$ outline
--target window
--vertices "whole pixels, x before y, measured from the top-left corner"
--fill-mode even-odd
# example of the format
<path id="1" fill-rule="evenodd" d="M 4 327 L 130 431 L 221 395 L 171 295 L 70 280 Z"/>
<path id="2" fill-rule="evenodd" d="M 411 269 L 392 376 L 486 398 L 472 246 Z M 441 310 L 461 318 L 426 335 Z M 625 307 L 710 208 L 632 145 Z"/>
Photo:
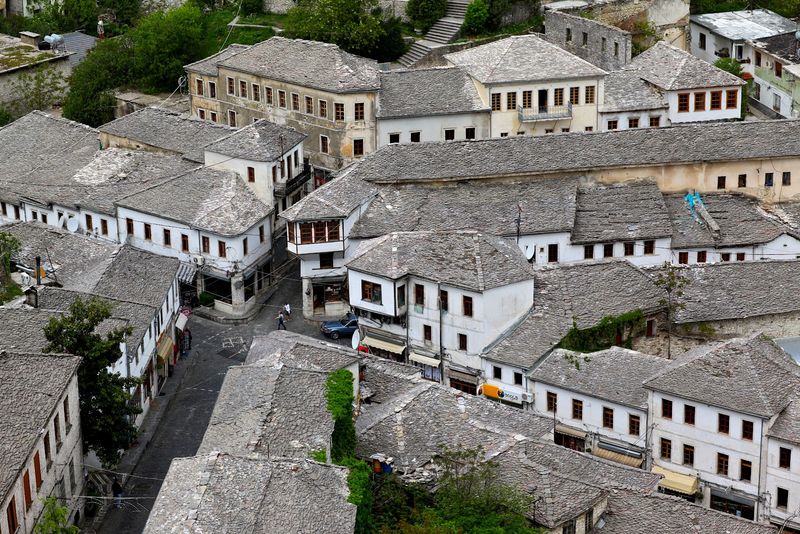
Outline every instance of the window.
<path id="1" fill-rule="evenodd" d="M 288 242 L 292 243 L 296 243 L 295 238 L 295 224 L 293 223 L 288 223 L 287 226 L 287 238 Z"/>
<path id="2" fill-rule="evenodd" d="M 606 37 L 602 37 L 601 40 L 601 51 L 604 52 L 605 52 L 607 43 L 607 41 Z"/>
<path id="3" fill-rule="evenodd" d="M 787 186 L 791 185 L 791 173 L 789 172 L 783 172 L 782 175 L 782 184 L 783 186 Z"/>
<path id="4" fill-rule="evenodd" d="M 662 399 L 661 404 L 661 414 L 663 418 L 668 419 L 672 419 L 673 409 L 673 404 L 671 400 L 666 399 Z"/>
<path id="5" fill-rule="evenodd" d="M 389 136 L 389 144 L 396 144 L 400 142 L 400 134 L 398 133 L 390 133 Z"/>
<path id="6" fill-rule="evenodd" d="M 256 84 L 252 84 L 252 96 L 254 101 L 259 102 L 260 102 L 261 98 L 260 97 L 260 86 Z"/>
<path id="7" fill-rule="evenodd" d="M 7 520 L 8 528 L 10 533 L 15 533 L 19 527 L 16 505 L 16 497 L 13 495 L 7 508 Z"/>
<path id="8" fill-rule="evenodd" d="M 249 252 L 249 246 L 248 239 L 249 238 L 245 237 L 243 239 L 243 256 L 246 256 Z"/>
<path id="9" fill-rule="evenodd" d="M 628 121 L 628 128 L 630 129 L 634 129 L 639 127 L 639 118 L 629 118 Z"/>
<path id="10" fill-rule="evenodd" d="M 613 429 L 614 411 L 612 408 L 607 407 L 603 407 L 602 415 L 603 427 Z"/>
<path id="11" fill-rule="evenodd" d="M 476 138 L 476 129 L 473 127 L 469 127 L 465 128 L 465 139 L 470 140 L 472 140 Z"/>
<path id="12" fill-rule="evenodd" d="M 329 151 L 329 140 L 327 136 L 321 135 L 320 138 L 320 151 L 327 154 Z"/>
<path id="13" fill-rule="evenodd" d="M 532 107 L 532 91 L 530 90 L 526 90 L 522 92 L 522 106 L 524 109 L 528 109 Z"/>
<path id="14" fill-rule="evenodd" d="M 334 103 L 335 119 L 337 121 L 342 121 L 345 119 L 344 104 L 342 103 Z"/>
<path id="15" fill-rule="evenodd" d="M 472 297 L 468 296 L 463 296 L 462 302 L 463 314 L 464 316 L 469 317 L 473 317 L 473 302 Z"/>
<path id="16" fill-rule="evenodd" d="M 765 174 L 765 187 L 772 187 L 774 182 L 774 173 L 770 172 L 766 173 Z"/>
<path id="17" fill-rule="evenodd" d="M 314 111 L 314 102 L 312 97 L 307 96 L 306 95 L 304 99 L 305 103 L 305 113 L 309 115 L 313 115 Z"/>
<path id="18" fill-rule="evenodd" d="M 694 446 L 683 444 L 683 449 L 682 464 L 689 466 L 693 466 L 694 462 Z"/>
<path id="19" fill-rule="evenodd" d="M 41 213 L 41 219 L 42 223 L 47 224 L 47 214 L 43 213 Z"/>
<path id="20" fill-rule="evenodd" d="M 756 67 L 757 66 L 760 67 L 762 63 L 762 56 L 760 52 L 755 52 L 754 62 Z"/>
<path id="21" fill-rule="evenodd" d="M 603 256 L 604 258 L 613 257 L 613 244 L 608 243 L 610 244 L 604 244 L 603 247 Z"/>
<path id="22" fill-rule="evenodd" d="M 607 123 L 607 129 L 610 130 L 617 130 L 618 128 L 618 121 L 616 120 L 608 120 Z"/>
<path id="23" fill-rule="evenodd" d="M 328 115 L 327 110 L 327 101 L 323 100 L 319 100 L 318 105 L 318 114 L 320 118 L 327 118 Z M 339 120 L 343 120 L 343 116 L 342 115 L 342 119 L 336 119 Z"/>
<path id="24" fill-rule="evenodd" d="M 239 96 L 242 98 L 246 98 L 248 97 L 248 93 L 247 82 L 242 80 L 240 80 L 239 85 Z"/>
<path id="25" fill-rule="evenodd" d="M 775 76 L 779 78 L 782 77 L 782 63 L 775 61 L 774 66 Z"/>
<path id="26" fill-rule="evenodd" d="M 163 232 L 163 241 L 164 246 L 169 247 L 171 247 L 171 231 L 168 229 L 164 229 Z"/>
<path id="27" fill-rule="evenodd" d="M 38 449 L 34 456 L 34 474 L 37 492 L 41 486 L 43 482 L 41 471 L 40 458 Z"/>
<path id="28" fill-rule="evenodd" d="M 400 308 L 405 307 L 406 303 L 406 285 L 402 285 L 397 288 L 397 296 L 396 294 L 397 306 Z"/>
<path id="29" fill-rule="evenodd" d="M 788 506 L 788 490 L 783 488 L 777 487 L 777 508 L 781 508 L 785 510 Z M 12 501 L 13 504 L 13 498 Z"/>
<path id="30" fill-rule="evenodd" d="M 655 241 L 653 240 L 648 240 L 644 241 L 644 254 L 647 255 L 651 255 L 655 253 Z"/>
<path id="31" fill-rule="evenodd" d="M 513 377 L 514 375 L 514 384 L 517 385 L 522 385 L 523 383 L 523 377 L 522 373 L 518 372 L 514 372 Z"/>
<path id="32" fill-rule="evenodd" d="M 38 220 L 38 212 L 36 211 L 32 211 L 32 217 L 34 221 Z"/>
<path id="33" fill-rule="evenodd" d="M 785 469 L 790 469 L 791 465 L 791 453 L 792 453 L 791 449 L 780 447 L 779 452 L 779 467 Z"/>
<path id="34" fill-rule="evenodd" d="M 571 43 L 572 41 L 572 35 L 571 28 L 566 28 L 566 32 L 565 39 L 567 43 Z"/>
<path id="35" fill-rule="evenodd" d="M 491 110 L 494 111 L 501 111 L 501 93 L 492 93 L 491 96 Z"/>
<path id="36" fill-rule="evenodd" d="M 671 460 L 672 456 L 672 443 L 670 439 L 661 438 L 660 443 L 660 458 L 672 461 Z"/>
<path id="37" fill-rule="evenodd" d="M 737 184 L 739 188 L 744 188 L 748 185 L 746 185 L 747 179 L 747 175 L 745 174 L 741 174 L 739 175 L 738 176 L 738 180 Z"/>
<path id="38" fill-rule="evenodd" d="M 216 83 L 214 82 L 209 81 L 208 83 L 209 89 L 209 96 L 212 98 L 216 98 Z"/>
<path id="39" fill-rule="evenodd" d="M 595 86 L 585 86 L 584 100 L 585 104 L 595 104 Z"/>
<path id="40" fill-rule="evenodd" d="M 563 106 L 564 104 L 564 88 L 558 88 L 554 89 L 554 106 Z M 540 107 L 542 103 L 540 101 Z"/>
<path id="41" fill-rule="evenodd" d="M 354 139 L 353 144 L 353 153 L 355 157 L 360 157 L 364 155 L 364 139 Z"/>
<path id="42" fill-rule="evenodd" d="M 498 366 L 493 366 L 493 378 L 497 380 L 502 380 L 502 368 Z"/>
<path id="43" fill-rule="evenodd" d="M 196 82 L 196 94 L 200 96 L 203 96 L 204 92 L 204 83 L 202 79 L 197 79 Z"/>
<path id="44" fill-rule="evenodd" d="M 547 412 L 557 412 L 557 394 L 553 392 L 548 391 L 546 395 Z"/>
<path id="45" fill-rule="evenodd" d="M 421 138 L 421 133 L 419 132 L 411 132 L 410 136 L 410 140 L 412 143 L 416 143 L 420 142 Z"/>
<path id="46" fill-rule="evenodd" d="M 578 87 L 570 87 L 569 95 L 570 103 L 574 104 L 575 105 L 579 104 L 579 100 L 580 88 Z"/>
<path id="47" fill-rule="evenodd" d="M 70 397 L 66 396 L 63 402 L 63 406 L 65 426 L 66 435 L 68 435 L 72 427 L 71 422 L 69 404 L 69 398 Z"/>
<path id="48" fill-rule="evenodd" d="M 270 87 L 265 87 L 265 99 L 267 104 L 272 105 L 273 105 L 273 89 Z"/>
<path id="49" fill-rule="evenodd" d="M 440 303 L 439 301 L 440 309 L 443 311 L 448 311 L 449 307 L 449 298 L 448 291 L 444 290 L 440 290 L 440 296 L 439 294 Z"/>
<path id="50" fill-rule="evenodd" d="M 730 426 L 730 417 L 725 414 L 718 414 L 718 433 L 729 434 Z"/>
<path id="51" fill-rule="evenodd" d="M 237 123 L 236 122 L 236 112 L 232 110 L 228 110 L 228 122 L 229 126 L 234 127 L 236 127 Z"/>
<path id="52" fill-rule="evenodd" d="M 468 335 L 459 333 L 458 336 L 459 350 L 463 351 L 467 351 L 468 350 L 467 341 L 467 336 Z"/>
<path id="53" fill-rule="evenodd" d="M 235 82 L 233 78 L 229 77 L 227 77 L 227 94 L 230 95 L 235 95 Z"/>
<path id="54" fill-rule="evenodd" d="M 300 109 L 300 101 L 299 94 L 295 93 L 292 93 L 291 96 L 292 110 L 295 111 L 299 111 Z"/>
<path id="55" fill-rule="evenodd" d="M 429 342 L 431 342 L 432 338 L 432 330 L 431 326 L 426 324 L 427 325 L 423 325 L 424 335 L 424 341 Z"/>
<path id="56" fill-rule="evenodd" d="M 688 405 L 684 405 L 684 423 L 690 425 L 695 425 L 695 406 L 686 404 Z"/>
<path id="57" fill-rule="evenodd" d="M 282 90 L 278 90 L 278 97 L 279 105 L 282 109 L 287 107 L 286 100 L 286 92 Z"/>
<path id="58" fill-rule="evenodd" d="M 583 400 L 573 399 L 572 402 L 572 418 L 578 420 L 582 420 L 583 416 Z"/>
<path id="59" fill-rule="evenodd" d="M 726 90 L 726 109 L 734 109 L 738 107 L 738 90 Z"/>
<path id="60" fill-rule="evenodd" d="M 633 242 L 626 242 L 623 244 L 624 250 L 624 255 L 627 256 L 633 256 L 634 254 L 634 248 L 635 243 Z"/>
<path id="61" fill-rule="evenodd" d="M 451 141 L 455 139 L 455 130 L 453 129 L 445 129 L 444 132 L 444 139 L 447 141 Z"/>
<path id="62" fill-rule="evenodd" d="M 614 57 L 618 57 L 619 53 L 619 44 L 620 43 L 616 42 L 614 44 Z"/>
<path id="63" fill-rule="evenodd" d="M 364 104 L 365 103 L 355 103 L 354 112 L 354 120 L 359 121 L 363 121 L 365 117 Z"/>
<path id="64" fill-rule="evenodd" d="M 571 519 L 566 522 L 562 527 L 561 534 L 576 534 L 576 529 L 577 519 Z"/>
<path id="65" fill-rule="evenodd" d="M 21 219 L 20 218 L 20 209 L 18 206 L 14 206 L 14 218 L 17 220 Z"/>
<path id="66" fill-rule="evenodd" d="M 629 415 L 629 434 L 637 436 L 640 434 L 640 417 L 637 415 Z"/>
<path id="67" fill-rule="evenodd" d="M 594 516 L 594 512 L 593 508 L 589 508 L 586 513 L 585 516 L 584 534 L 590 534 L 594 527 L 594 523 L 593 518 Z"/>
<path id="68" fill-rule="evenodd" d="M 126 218 L 126 231 L 128 235 L 134 235 L 134 223 L 132 219 L 128 218 Z"/>
<path id="69" fill-rule="evenodd" d="M 310 223 L 300 223 L 300 232 L 301 244 L 308 244 L 313 242 L 313 225 Z"/>
<path id="70" fill-rule="evenodd" d="M 689 112 L 689 93 L 680 93 L 678 96 L 678 112 Z"/>
<path id="71" fill-rule="evenodd" d="M 730 261 L 731 254 L 729 253 L 721 253 L 721 261 L 725 262 Z"/>
<path id="72" fill-rule="evenodd" d="M 52 465 L 51 448 L 49 432 L 46 432 L 44 436 L 45 459 L 46 469 L 48 472 Z"/>
<path id="73" fill-rule="evenodd" d="M 736 256 L 736 260 L 739 261 L 745 261 L 745 253 L 737 253 Z"/>
<path id="74" fill-rule="evenodd" d="M 152 240 L 152 232 L 151 225 L 146 223 L 144 225 L 144 236 L 145 240 Z"/>
<path id="75" fill-rule="evenodd" d="M 181 250 L 184 252 L 189 252 L 189 239 L 188 235 L 184 234 L 181 234 Z"/>
<path id="76" fill-rule="evenodd" d="M 202 242 L 202 252 L 205 253 L 209 253 L 210 251 L 210 240 L 207 236 L 203 236 L 201 240 Z"/>
<path id="77" fill-rule="evenodd" d="M 328 237 L 328 241 L 337 241 L 340 239 L 339 232 L 339 221 L 329 221 L 326 225 Z"/>
<path id="78" fill-rule="evenodd" d="M 694 112 L 700 112 L 705 111 L 705 100 L 706 92 L 698 92 L 694 94 Z"/>
<path id="79" fill-rule="evenodd" d="M 30 474 L 27 468 L 23 476 L 23 492 L 24 496 L 25 508 L 27 510 L 29 509 L 32 503 L 31 489 L 30 482 Z"/>
<path id="80" fill-rule="evenodd" d="M 255 182 L 255 171 L 254 167 L 247 166 L 247 176 L 248 182 Z"/>
<path id="81" fill-rule="evenodd" d="M 777 112 L 780 112 L 781 104 L 781 99 L 780 95 L 776 94 L 773 94 L 773 110 Z"/>
<path id="82" fill-rule="evenodd" d="M 362 301 L 369 302 L 376 304 L 382 304 L 381 284 L 375 283 L 364 280 L 362 280 L 361 285 Z"/>
<path id="83" fill-rule="evenodd" d="M 740 462 L 740 480 L 745 481 L 750 481 L 752 473 L 752 464 L 750 461 L 742 460 Z"/>
<path id="84" fill-rule="evenodd" d="M 679 258 L 678 260 L 679 264 L 688 264 L 688 252 L 683 251 L 685 252 L 679 252 Z"/>
<path id="85" fill-rule="evenodd" d="M 424 286 L 420 284 L 415 284 L 414 289 L 415 300 L 414 303 L 419 306 L 424 306 L 425 302 L 425 295 Z"/>
<path id="86" fill-rule="evenodd" d="M 650 117 L 649 120 L 649 125 L 651 128 L 655 128 L 660 127 L 660 117 Z"/>
<path id="87" fill-rule="evenodd" d="M 558 244 L 548 244 L 548 262 L 553 263 L 558 262 Z"/>
<path id="88" fill-rule="evenodd" d="M 211 111 L 210 114 L 210 118 L 212 122 L 216 123 L 217 121 L 217 113 L 213 111 Z"/>
<path id="89" fill-rule="evenodd" d="M 712 91 L 710 101 L 710 110 L 720 110 L 722 107 L 722 91 Z"/>
<path id="90" fill-rule="evenodd" d="M 754 426 L 752 421 L 744 420 L 742 422 L 742 439 L 751 441 L 753 440 Z"/>
<path id="91" fill-rule="evenodd" d="M 697 261 L 697 263 L 705 263 L 707 260 L 707 252 L 705 251 L 698 251 L 696 255 Z"/>
<path id="92" fill-rule="evenodd" d="M 584 259 L 592 259 L 594 254 L 594 245 L 584 245 Z"/>
<path id="93" fill-rule="evenodd" d="M 506 94 L 506 109 L 510 111 L 516 109 L 517 92 L 509 92 L 507 93 Z"/>
<path id="94" fill-rule="evenodd" d="M 93 220 L 91 215 L 87 214 L 85 215 L 86 229 L 88 232 L 92 232 L 94 228 L 93 225 Z"/>
<path id="95" fill-rule="evenodd" d="M 701 32 L 700 31 L 699 36 L 698 45 L 700 50 L 706 50 L 706 34 Z"/>
<path id="96" fill-rule="evenodd" d="M 729 457 L 725 454 L 719 453 L 717 455 L 717 469 L 716 471 L 718 475 L 728 476 Z"/>
<path id="97" fill-rule="evenodd" d="M 656 320 L 651 318 L 646 320 L 646 331 L 645 333 L 646 337 L 654 337 L 656 332 Z"/>
<path id="98" fill-rule="evenodd" d="M 760 100 L 761 92 L 761 88 L 760 84 L 754 82 L 753 87 L 753 95 L 752 95 L 756 100 Z"/>
<path id="99" fill-rule="evenodd" d="M 569 133 L 570 129 L 571 128 L 561 128 L 561 132 L 564 133 Z M 524 134 L 524 132 L 521 133 Z"/>
<path id="100" fill-rule="evenodd" d="M 223 241 L 218 241 L 218 256 L 221 258 L 226 258 L 227 254 L 226 252 L 227 250 L 226 243 Z"/>

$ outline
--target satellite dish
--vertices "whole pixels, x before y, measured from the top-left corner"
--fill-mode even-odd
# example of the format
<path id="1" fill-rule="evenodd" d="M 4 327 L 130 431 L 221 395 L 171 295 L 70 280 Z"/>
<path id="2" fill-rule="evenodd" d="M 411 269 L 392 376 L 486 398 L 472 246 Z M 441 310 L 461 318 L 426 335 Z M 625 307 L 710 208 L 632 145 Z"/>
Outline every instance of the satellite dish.
<path id="1" fill-rule="evenodd" d="M 357 350 L 360 344 L 361 339 L 361 335 L 359 331 L 357 329 L 353 334 L 351 342 L 351 345 L 354 350 Z"/>
<path id="2" fill-rule="evenodd" d="M 530 246 L 526 245 L 524 250 L 525 256 L 528 261 L 532 260 L 533 257 L 535 253 L 535 247 Z"/>
<path id="3" fill-rule="evenodd" d="M 79 228 L 79 224 L 76 218 L 69 218 L 66 225 L 68 230 L 73 233 L 77 231 Z"/>

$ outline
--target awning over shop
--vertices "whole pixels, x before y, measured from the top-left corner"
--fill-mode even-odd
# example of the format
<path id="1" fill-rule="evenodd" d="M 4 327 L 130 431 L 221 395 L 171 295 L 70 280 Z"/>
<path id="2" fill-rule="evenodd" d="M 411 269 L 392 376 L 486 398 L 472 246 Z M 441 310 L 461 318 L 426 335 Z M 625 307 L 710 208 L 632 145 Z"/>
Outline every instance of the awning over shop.
<path id="1" fill-rule="evenodd" d="M 478 377 L 474 375 L 452 369 L 448 369 L 448 377 L 464 382 L 471 384 L 478 385 L 479 381 Z"/>
<path id="2" fill-rule="evenodd" d="M 585 439 L 586 435 L 586 432 L 563 425 L 557 424 L 554 430 L 559 433 L 575 437 L 582 439 Z"/>
<path id="3" fill-rule="evenodd" d="M 165 363 L 169 362 L 173 355 L 173 347 L 174 343 L 170 337 L 165 334 L 159 341 L 157 346 L 157 350 L 158 358 Z"/>
<path id="4" fill-rule="evenodd" d="M 413 352 L 409 353 L 409 360 L 413 361 L 434 367 L 438 367 L 440 363 L 438 359 L 426 356 Z"/>
<path id="5" fill-rule="evenodd" d="M 187 284 L 193 284 L 197 271 L 195 267 L 189 264 L 181 263 L 179 266 L 177 273 L 177 277 L 180 282 Z"/>
<path id="6" fill-rule="evenodd" d="M 642 465 L 643 459 L 612 451 L 599 447 L 592 448 L 592 453 L 598 457 L 633 467 L 639 468 Z"/>
<path id="7" fill-rule="evenodd" d="M 402 354 L 406 347 L 405 345 L 401 345 L 393 343 L 383 340 L 367 336 L 362 340 L 362 344 L 364 344 L 370 347 L 377 349 L 384 350 L 398 354 Z"/>
<path id="8" fill-rule="evenodd" d="M 666 489 L 689 495 L 693 495 L 698 492 L 699 486 L 699 481 L 697 477 L 681 474 L 658 466 L 654 466 L 652 472 L 663 476 L 658 485 Z"/>
<path id="9" fill-rule="evenodd" d="M 175 327 L 179 330 L 183 332 L 185 328 L 188 321 L 188 316 L 183 314 L 184 313 L 180 313 L 179 315 L 178 313 L 178 317 L 176 320 Z"/>

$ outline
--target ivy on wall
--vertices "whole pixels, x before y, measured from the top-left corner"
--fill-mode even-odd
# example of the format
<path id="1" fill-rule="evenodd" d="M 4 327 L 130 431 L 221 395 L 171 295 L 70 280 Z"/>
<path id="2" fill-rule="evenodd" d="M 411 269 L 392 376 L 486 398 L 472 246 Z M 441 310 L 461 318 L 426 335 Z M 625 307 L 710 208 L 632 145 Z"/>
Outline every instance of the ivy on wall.
<path id="1" fill-rule="evenodd" d="M 558 345 L 559 348 L 581 352 L 594 352 L 606 349 L 616 345 L 631 349 L 634 336 L 641 331 L 644 326 L 644 316 L 641 310 L 637 309 L 617 316 L 604 316 L 596 326 L 580 330 L 573 318 L 573 325 Z"/>

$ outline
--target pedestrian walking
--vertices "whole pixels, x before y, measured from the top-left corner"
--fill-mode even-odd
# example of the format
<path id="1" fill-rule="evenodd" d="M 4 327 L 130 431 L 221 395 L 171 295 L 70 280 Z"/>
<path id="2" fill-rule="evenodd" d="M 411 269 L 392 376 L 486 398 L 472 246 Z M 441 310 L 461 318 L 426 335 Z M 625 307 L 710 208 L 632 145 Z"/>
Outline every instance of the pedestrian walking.
<path id="1" fill-rule="evenodd" d="M 286 330 L 284 313 L 282 309 L 278 315 L 277 320 L 278 318 L 278 329 L 279 331 L 282 327 L 285 331 Z"/>
<path id="2" fill-rule="evenodd" d="M 284 306 L 284 310 L 287 320 L 291 318 L 291 307 L 289 303 L 287 302 Z"/>
<path id="3" fill-rule="evenodd" d="M 114 477 L 112 487 L 112 492 L 114 497 L 115 507 L 118 508 L 122 508 L 122 503 L 123 489 L 116 477 Z"/>
<path id="4" fill-rule="evenodd" d="M 189 328 L 184 329 L 184 335 L 188 341 L 188 345 L 187 349 L 189 350 L 191 349 L 192 341 L 192 334 Z"/>

